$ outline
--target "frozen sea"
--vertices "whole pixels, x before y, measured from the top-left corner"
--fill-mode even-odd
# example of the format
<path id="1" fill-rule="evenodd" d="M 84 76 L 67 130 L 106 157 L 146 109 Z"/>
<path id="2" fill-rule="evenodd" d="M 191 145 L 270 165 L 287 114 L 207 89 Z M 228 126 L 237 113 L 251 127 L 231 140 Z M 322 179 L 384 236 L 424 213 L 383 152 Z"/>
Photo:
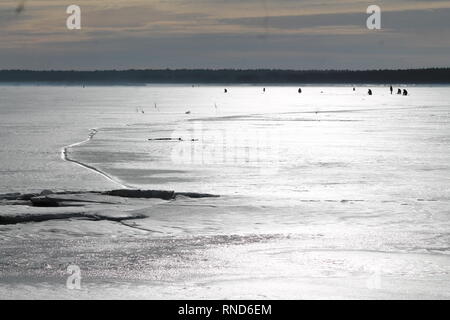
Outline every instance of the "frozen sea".
<path id="1" fill-rule="evenodd" d="M 387 86 L 370 86 L 375 95 L 367 96 L 368 86 L 313 86 L 302 86 L 302 94 L 297 87 L 238 85 L 216 86 L 194 85 L 100 86 L 26 86 L 2 85 L 0 91 L 0 194 L 40 192 L 45 189 L 56 191 L 102 191 L 122 188 L 167 190 L 213 194 L 221 197 L 195 199 L 182 197 L 169 201 L 153 199 L 101 204 L 99 212 L 137 212 L 143 217 L 125 225 L 116 221 L 69 216 L 65 219 L 46 218 L 41 221 L 0 225 L 0 298 L 163 298 L 395 298 L 450 299 L 450 86 L 408 86 L 409 96 L 391 95 Z M 0 216 L 52 214 L 52 208 L 37 209 L 0 200 Z M 71 264 L 79 265 L 83 276 L 82 290 L 67 290 L 66 285 L 66 267 Z M 74 205 L 63 210 L 72 214 L 82 209 Z"/>

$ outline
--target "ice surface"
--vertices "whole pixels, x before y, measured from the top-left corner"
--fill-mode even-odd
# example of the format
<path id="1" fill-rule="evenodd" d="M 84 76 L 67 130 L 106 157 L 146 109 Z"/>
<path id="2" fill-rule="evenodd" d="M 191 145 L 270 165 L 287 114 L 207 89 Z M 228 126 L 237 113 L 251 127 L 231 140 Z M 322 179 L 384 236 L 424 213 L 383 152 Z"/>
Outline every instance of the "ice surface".
<path id="1" fill-rule="evenodd" d="M 60 218 L 37 222 L 0 225 L 0 297 L 141 298 L 449 298 L 450 188 L 450 87 L 409 87 L 410 97 L 390 95 L 388 87 L 372 86 L 373 96 L 366 96 L 367 87 L 323 87 L 305 86 L 299 95 L 296 87 L 266 86 L 265 94 L 258 86 L 228 86 L 228 93 L 218 86 L 153 86 L 109 87 L 0 86 L 0 193 L 55 191 L 104 191 L 123 187 L 217 194 L 220 198 L 132 199 L 100 199 L 95 195 L 75 195 L 67 206 L 56 208 L 35 208 L 27 203 L 1 200 L 0 215 L 12 217 L 53 214 Z M 72 263 L 79 264 L 85 274 L 84 291 L 74 293 L 65 289 L 65 268 Z M 76 162 L 63 161 L 60 156 L 64 147 L 67 157 Z M 129 214 L 140 219 L 117 221 Z M 92 129 L 97 129 L 91 139 L 87 140 Z M 100 218 L 90 220 L 91 213 Z"/>

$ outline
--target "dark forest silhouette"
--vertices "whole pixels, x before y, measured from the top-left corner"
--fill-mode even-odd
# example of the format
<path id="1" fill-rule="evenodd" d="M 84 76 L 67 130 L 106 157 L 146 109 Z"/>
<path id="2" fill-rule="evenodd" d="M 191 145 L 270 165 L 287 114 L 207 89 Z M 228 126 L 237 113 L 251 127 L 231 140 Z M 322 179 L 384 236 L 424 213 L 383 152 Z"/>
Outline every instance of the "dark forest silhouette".
<path id="1" fill-rule="evenodd" d="M 70 84 L 86 83 L 109 84 L 134 84 L 157 83 L 270 83 L 278 84 L 301 83 L 315 84 L 319 83 L 342 84 L 370 83 L 381 84 L 401 83 L 406 84 L 450 84 L 450 68 L 431 68 L 427 69 L 393 70 L 375 70 L 361 71 L 339 70 L 327 70 L 323 71 L 317 70 L 302 71 L 292 70 L 271 70 L 267 69 L 253 70 L 241 70 L 225 69 L 219 70 L 197 69 L 190 69 L 134 70 L 76 71 L 41 71 L 19 70 L 0 70 L 0 82 L 7 83 L 19 83 L 34 82 Z"/>

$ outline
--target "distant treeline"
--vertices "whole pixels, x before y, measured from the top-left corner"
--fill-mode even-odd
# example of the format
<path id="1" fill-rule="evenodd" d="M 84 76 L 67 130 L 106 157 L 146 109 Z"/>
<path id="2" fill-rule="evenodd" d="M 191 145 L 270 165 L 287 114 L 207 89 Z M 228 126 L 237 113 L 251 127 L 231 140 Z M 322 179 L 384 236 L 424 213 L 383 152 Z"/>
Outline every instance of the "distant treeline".
<path id="1" fill-rule="evenodd" d="M 217 70 L 199 69 L 195 70 L 181 69 L 173 70 L 169 69 L 159 70 L 116 70 L 94 71 L 40 71 L 18 70 L 0 70 L 0 82 L 16 83 L 39 82 L 69 84 L 82 84 L 86 83 L 107 84 L 134 84 L 157 83 L 187 83 L 191 84 L 200 83 L 208 84 L 231 83 L 262 83 L 285 84 L 317 84 L 321 83 L 338 84 L 359 84 L 363 83 L 380 84 L 394 84 L 398 83 L 409 84 L 450 84 L 450 68 L 430 68 L 428 69 L 393 70 L 370 70 L 366 71 L 332 70 L 321 71 L 317 70 L 304 71 L 290 70 L 270 70 L 266 69 L 254 70 L 237 70 L 229 69 Z"/>

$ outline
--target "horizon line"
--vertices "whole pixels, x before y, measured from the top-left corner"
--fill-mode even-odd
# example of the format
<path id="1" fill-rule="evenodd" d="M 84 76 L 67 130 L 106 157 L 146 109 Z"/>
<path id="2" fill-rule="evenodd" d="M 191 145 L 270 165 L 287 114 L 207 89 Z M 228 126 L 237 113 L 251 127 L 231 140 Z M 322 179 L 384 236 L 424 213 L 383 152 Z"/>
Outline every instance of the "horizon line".
<path id="1" fill-rule="evenodd" d="M 393 68 L 378 68 L 366 69 L 296 69 L 274 68 L 245 68 L 247 69 L 239 68 L 139 68 L 117 69 L 92 69 L 88 70 L 66 69 L 49 69 L 45 70 L 41 69 L 0 69 L 0 72 L 116 72 L 139 71 L 214 71 L 279 71 L 302 72 L 369 72 L 392 71 L 414 71 L 437 70 L 449 70 L 450 66 L 448 67 L 431 67 L 409 68 L 401 68 L 397 69 Z"/>

